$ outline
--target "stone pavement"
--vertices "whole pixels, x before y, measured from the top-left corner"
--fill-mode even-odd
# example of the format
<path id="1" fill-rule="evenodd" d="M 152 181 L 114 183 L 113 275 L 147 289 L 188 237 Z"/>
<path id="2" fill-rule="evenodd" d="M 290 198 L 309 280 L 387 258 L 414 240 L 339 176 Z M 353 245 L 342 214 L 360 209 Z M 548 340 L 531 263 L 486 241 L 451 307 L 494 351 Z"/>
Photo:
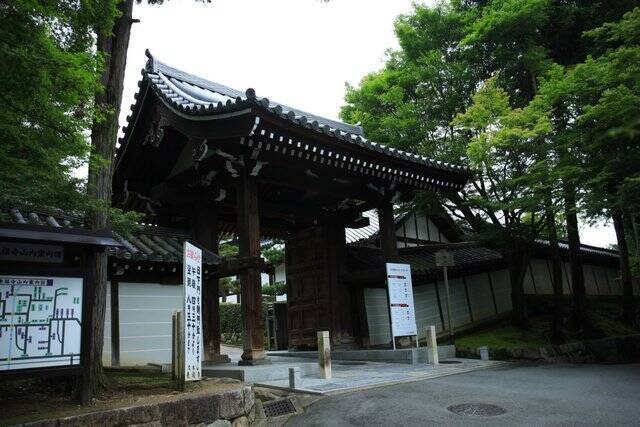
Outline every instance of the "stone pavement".
<path id="1" fill-rule="evenodd" d="M 297 426 L 385 426 L 509 426 L 638 426 L 640 418 L 640 364 L 607 365 L 528 363 L 510 363 L 496 369 L 488 369 L 422 381 L 418 381 L 322 398 L 305 408 L 305 413 L 289 419 L 286 425 Z M 453 414 L 448 408 L 469 403 L 497 405 L 504 409 L 505 413 L 495 416 L 475 413 Z"/>
<path id="2" fill-rule="evenodd" d="M 328 395 L 401 383 L 405 383 L 446 376 L 455 374 L 492 368 L 507 365 L 509 362 L 495 361 L 483 361 L 471 359 L 446 359 L 439 365 L 406 365 L 394 363 L 339 361 L 333 361 L 333 378 L 324 380 L 317 375 L 305 375 L 304 370 L 301 380 L 294 389 L 290 389 L 288 379 L 280 379 L 268 381 L 257 382 L 253 385 L 270 388 L 315 394 Z"/>

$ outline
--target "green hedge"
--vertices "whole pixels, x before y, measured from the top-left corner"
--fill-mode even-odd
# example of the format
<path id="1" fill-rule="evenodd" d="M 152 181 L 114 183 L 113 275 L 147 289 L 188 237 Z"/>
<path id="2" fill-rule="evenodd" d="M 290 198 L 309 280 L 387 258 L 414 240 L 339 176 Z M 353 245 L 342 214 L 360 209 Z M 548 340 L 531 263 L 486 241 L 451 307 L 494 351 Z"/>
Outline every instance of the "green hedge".
<path id="1" fill-rule="evenodd" d="M 221 332 L 226 334 L 230 334 L 234 333 L 241 334 L 242 332 L 242 328 L 241 305 L 233 303 L 220 303 L 220 320 Z"/>
<path id="2" fill-rule="evenodd" d="M 220 326 L 222 334 L 238 334 L 241 338 L 243 330 L 242 325 L 241 304 L 233 303 L 226 303 L 220 302 Z M 267 303 L 263 302 L 262 307 L 262 313 L 263 319 L 266 318 Z"/>

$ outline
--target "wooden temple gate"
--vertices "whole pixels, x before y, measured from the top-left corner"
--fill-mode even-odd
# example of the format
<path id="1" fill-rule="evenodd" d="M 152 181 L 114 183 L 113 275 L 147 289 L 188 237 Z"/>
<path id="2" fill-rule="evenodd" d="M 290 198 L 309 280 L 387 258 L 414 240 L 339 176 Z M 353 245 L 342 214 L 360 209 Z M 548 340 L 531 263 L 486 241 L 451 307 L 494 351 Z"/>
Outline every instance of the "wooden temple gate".
<path id="1" fill-rule="evenodd" d="M 290 332 L 289 343 L 292 347 L 314 346 L 316 330 L 330 329 L 334 344 L 349 346 L 358 344 L 362 316 L 356 315 L 362 298 L 358 290 L 344 285 L 340 278 L 347 273 L 344 227 L 356 228 L 368 225 L 368 218 L 361 217 L 362 212 L 376 208 L 380 216 L 382 246 L 387 261 L 397 257 L 392 203 L 411 199 L 415 190 L 438 191 L 458 191 L 469 177 L 466 169 L 433 161 L 421 156 L 381 146 L 365 139 L 361 128 L 316 116 L 258 97 L 252 89 L 242 92 L 191 75 L 163 64 L 148 54 L 149 58 L 116 159 L 113 187 L 115 206 L 146 212 L 148 221 L 159 226 L 192 230 L 197 242 L 213 252 L 217 251 L 220 233 L 231 233 L 237 237 L 241 259 L 247 261 L 240 272 L 244 342 L 242 359 L 247 363 L 259 363 L 264 357 L 264 321 L 261 308 L 260 243 L 265 237 L 285 240 Z M 204 291 L 204 332 L 208 360 L 215 360 L 219 352 L 219 335 L 217 277 L 211 276 Z"/>

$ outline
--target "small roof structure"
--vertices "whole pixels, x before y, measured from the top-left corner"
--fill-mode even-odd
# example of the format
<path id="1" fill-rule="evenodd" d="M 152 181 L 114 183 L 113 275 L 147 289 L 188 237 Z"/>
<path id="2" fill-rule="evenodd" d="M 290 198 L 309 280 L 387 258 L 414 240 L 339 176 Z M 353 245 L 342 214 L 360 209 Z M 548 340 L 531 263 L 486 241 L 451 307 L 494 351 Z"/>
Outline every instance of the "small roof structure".
<path id="1" fill-rule="evenodd" d="M 115 260 L 135 262 L 143 262 L 175 264 L 181 264 L 184 242 L 191 239 L 190 233 L 182 230 L 172 230 L 159 227 L 142 225 L 140 229 L 122 236 L 111 230 L 107 230 L 96 232 L 86 228 L 82 217 L 60 212 L 54 215 L 35 212 L 24 213 L 15 207 L 6 212 L 10 221 L 0 224 L 0 237 L 14 237 L 18 236 L 22 239 L 45 240 L 106 246 L 108 255 Z M 222 262 L 223 258 L 208 251 L 204 251 L 203 258 L 204 264 L 211 266 L 218 265 Z"/>
<path id="2" fill-rule="evenodd" d="M 16 208 L 9 210 L 9 214 L 10 221 L 4 222 L 0 222 L 0 239 L 4 239 L 39 242 L 55 242 L 65 244 L 93 246 L 115 247 L 119 247 L 120 243 L 115 240 L 110 230 L 103 230 L 95 231 L 80 227 L 73 227 L 68 218 L 57 219 L 50 215 L 42 216 L 35 213 L 29 213 L 26 219 Z"/>

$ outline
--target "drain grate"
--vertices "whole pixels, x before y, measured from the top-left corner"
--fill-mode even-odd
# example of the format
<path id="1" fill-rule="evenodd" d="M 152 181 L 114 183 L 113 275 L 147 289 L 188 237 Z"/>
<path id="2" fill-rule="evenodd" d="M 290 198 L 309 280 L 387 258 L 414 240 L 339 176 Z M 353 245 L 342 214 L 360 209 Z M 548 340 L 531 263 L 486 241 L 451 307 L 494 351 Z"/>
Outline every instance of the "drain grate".
<path id="1" fill-rule="evenodd" d="M 283 415 L 294 413 L 296 413 L 296 409 L 290 399 L 286 398 L 263 403 L 264 413 L 267 418 L 277 417 Z"/>
<path id="2" fill-rule="evenodd" d="M 504 408 L 496 405 L 483 403 L 464 403 L 466 404 L 452 405 L 447 408 L 449 411 L 458 415 L 467 416 L 474 417 L 472 416 L 483 417 L 489 417 L 501 415 L 507 412 Z"/>
<path id="3" fill-rule="evenodd" d="M 336 365 L 350 366 L 367 365 L 367 362 L 357 361 L 342 361 L 340 362 L 335 362 Z"/>
<path id="4" fill-rule="evenodd" d="M 461 361 L 453 360 L 443 360 L 438 362 L 441 364 L 458 364 L 462 363 Z"/>

